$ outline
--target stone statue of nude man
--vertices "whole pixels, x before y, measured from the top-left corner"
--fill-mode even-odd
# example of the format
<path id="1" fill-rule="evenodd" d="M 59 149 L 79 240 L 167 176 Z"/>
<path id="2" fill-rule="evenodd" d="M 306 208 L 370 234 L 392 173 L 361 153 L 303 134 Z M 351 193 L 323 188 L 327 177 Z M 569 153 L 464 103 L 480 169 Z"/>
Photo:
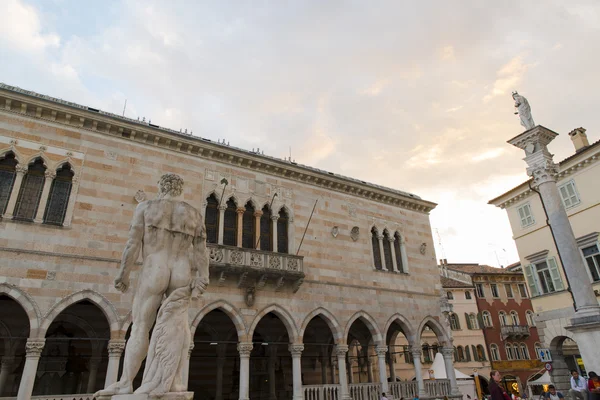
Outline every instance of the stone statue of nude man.
<path id="1" fill-rule="evenodd" d="M 206 247 L 206 239 L 205 228 L 201 214 L 193 207 L 180 199 L 183 189 L 183 179 L 174 174 L 164 174 L 158 182 L 159 192 L 156 199 L 140 203 L 135 211 L 129 233 L 129 237 L 122 258 L 121 267 L 114 283 L 116 289 L 125 292 L 130 285 L 129 274 L 141 251 L 143 258 L 143 266 L 140 272 L 136 290 L 133 300 L 131 334 L 125 349 L 123 372 L 120 380 L 95 395 L 102 396 L 133 393 L 132 382 L 139 370 L 142 362 L 149 352 L 149 333 L 156 319 L 159 308 L 172 307 L 166 304 L 174 296 L 180 300 L 186 292 L 188 301 L 185 305 L 185 316 L 187 321 L 187 308 L 190 296 L 195 299 L 204 292 L 209 282 L 209 257 Z M 160 305 L 166 295 L 165 305 Z M 152 334 L 157 336 L 157 327 Z M 174 327 L 175 331 L 184 327 Z"/>

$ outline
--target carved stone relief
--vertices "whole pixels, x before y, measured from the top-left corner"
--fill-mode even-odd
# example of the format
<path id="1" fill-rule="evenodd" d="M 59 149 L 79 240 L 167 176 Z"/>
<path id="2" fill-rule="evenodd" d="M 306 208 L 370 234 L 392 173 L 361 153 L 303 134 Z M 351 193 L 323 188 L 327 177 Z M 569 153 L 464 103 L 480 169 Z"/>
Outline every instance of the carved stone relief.
<path id="1" fill-rule="evenodd" d="M 357 241 L 359 238 L 359 228 L 360 227 L 356 226 L 352 228 L 350 235 L 353 241 Z"/>
<path id="2" fill-rule="evenodd" d="M 137 203 L 140 203 L 147 200 L 147 196 L 145 192 L 142 190 L 138 190 L 134 196 L 134 200 L 135 199 Z"/>
<path id="3" fill-rule="evenodd" d="M 205 171 L 205 179 L 207 180 L 211 180 L 211 181 L 215 180 L 215 171 L 214 171 L 207 169 Z"/>
<path id="4" fill-rule="evenodd" d="M 332 236 L 335 238 L 338 236 L 339 232 L 339 228 L 338 226 L 334 226 L 331 231 Z"/>

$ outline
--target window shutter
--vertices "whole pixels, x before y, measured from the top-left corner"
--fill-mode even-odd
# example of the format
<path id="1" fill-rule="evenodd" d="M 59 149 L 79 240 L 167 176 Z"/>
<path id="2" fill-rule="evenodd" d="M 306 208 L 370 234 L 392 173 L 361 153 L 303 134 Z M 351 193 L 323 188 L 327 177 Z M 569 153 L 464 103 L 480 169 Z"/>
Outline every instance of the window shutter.
<path id="1" fill-rule="evenodd" d="M 471 325 L 471 320 L 470 322 L 469 314 L 467 313 L 465 313 L 465 318 L 467 326 L 467 330 L 468 328 L 469 330 L 473 329 Z"/>
<path id="2" fill-rule="evenodd" d="M 471 359 L 470 350 L 468 345 L 466 345 L 465 348 L 465 357 L 467 362 L 471 361 Z"/>
<path id="3" fill-rule="evenodd" d="M 563 290 L 564 288 L 558 267 L 555 258 L 549 258 L 548 261 L 547 259 L 550 272 L 556 291 Z"/>
<path id="4" fill-rule="evenodd" d="M 473 353 L 473 357 L 474 361 L 480 361 L 479 356 L 477 352 L 476 347 L 473 345 L 471 345 L 471 348 Z"/>
<path id="5" fill-rule="evenodd" d="M 483 320 L 481 313 L 478 313 L 477 315 L 477 319 L 479 326 L 480 329 L 484 327 L 485 326 Z"/>
<path id="6" fill-rule="evenodd" d="M 532 272 L 533 264 L 529 264 L 524 266 L 525 270 L 525 276 L 531 292 L 531 296 L 534 297 L 534 296 L 538 296 L 539 294 L 535 280 L 534 276 Z"/>

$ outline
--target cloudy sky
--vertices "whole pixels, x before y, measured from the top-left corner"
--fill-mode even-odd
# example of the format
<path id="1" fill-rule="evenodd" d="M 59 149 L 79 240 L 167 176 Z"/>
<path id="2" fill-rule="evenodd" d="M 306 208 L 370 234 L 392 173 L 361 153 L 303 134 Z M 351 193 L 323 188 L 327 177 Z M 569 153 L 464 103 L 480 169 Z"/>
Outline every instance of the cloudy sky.
<path id="1" fill-rule="evenodd" d="M 259 147 L 268 155 L 286 157 L 290 147 L 297 162 L 414 193 L 440 204 L 430 215 L 436 243 L 440 237 L 444 248 L 437 246 L 437 255 L 453 262 L 476 262 L 499 266 L 518 260 L 505 212 L 486 204 L 489 200 L 526 179 L 522 153 L 505 142 L 522 131 L 512 107 L 511 91 L 516 89 L 530 100 L 535 121 L 562 134 L 550 147 L 559 161 L 574 151 L 567 133 L 578 126 L 586 127 L 591 141 L 600 140 L 600 114 L 596 110 L 600 88 L 597 65 L 600 58 L 600 2 L 590 1 L 343 1 L 159 1 L 1 0 L 0 5 L 0 81 L 119 114 L 127 98 L 127 117 L 144 117 L 161 126 L 194 130 L 194 134 L 248 149 Z"/>

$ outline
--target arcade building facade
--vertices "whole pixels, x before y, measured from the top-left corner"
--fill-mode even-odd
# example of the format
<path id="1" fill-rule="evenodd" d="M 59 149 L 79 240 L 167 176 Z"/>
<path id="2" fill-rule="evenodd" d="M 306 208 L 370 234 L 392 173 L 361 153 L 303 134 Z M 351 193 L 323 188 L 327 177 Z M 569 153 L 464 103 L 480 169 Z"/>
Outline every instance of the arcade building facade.
<path id="1" fill-rule="evenodd" d="M 199 399 L 379 399 L 382 391 L 393 397 L 460 397 L 454 376 L 452 343 L 440 305 L 441 288 L 428 215 L 436 205 L 415 195 L 252 152 L 5 85 L 0 86 L 0 397 L 26 399 L 92 398 L 91 394 L 116 380 L 122 367 L 123 350 L 131 327 L 132 289 L 123 294 L 112 287 L 136 204 L 156 196 L 156 183 L 162 173 L 173 172 L 185 179 L 184 200 L 202 211 L 205 219 L 211 263 L 210 288 L 189 308 L 193 343 L 189 350 L 188 388 Z M 448 380 L 423 380 L 422 336 L 434 335 L 448 372 Z M 415 380 L 390 379 L 399 362 L 412 365 Z M 389 351 L 401 334 L 408 343 L 399 355 Z M 140 271 L 140 262 L 132 275 L 133 286 Z M 141 383 L 142 367 L 135 382 Z"/>

